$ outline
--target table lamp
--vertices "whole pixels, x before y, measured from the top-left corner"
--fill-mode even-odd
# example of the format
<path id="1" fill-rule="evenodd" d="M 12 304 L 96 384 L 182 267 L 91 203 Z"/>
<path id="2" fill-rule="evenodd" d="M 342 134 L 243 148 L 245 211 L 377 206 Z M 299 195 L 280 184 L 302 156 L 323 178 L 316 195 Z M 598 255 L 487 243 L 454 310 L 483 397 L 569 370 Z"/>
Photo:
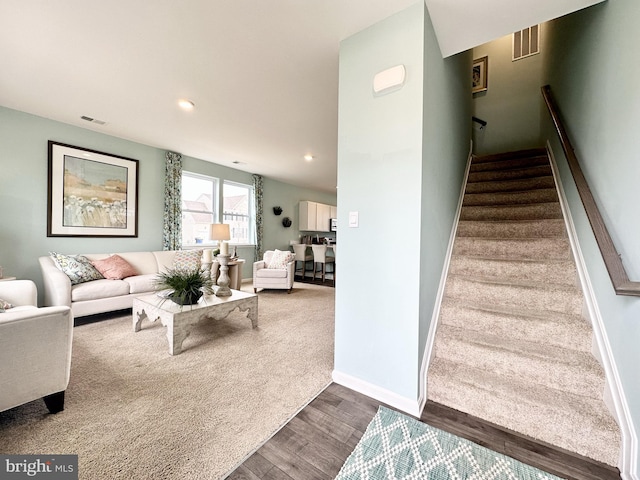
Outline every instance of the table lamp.
<path id="1" fill-rule="evenodd" d="M 229 244 L 225 241 L 230 239 L 230 229 L 228 224 L 210 224 L 210 239 L 219 241 L 219 248 L 220 252 L 217 258 L 220 265 L 220 275 L 217 281 L 218 288 L 215 293 L 216 296 L 231 296 L 232 293 L 229 287 L 230 280 L 228 274 L 229 248 Z"/>

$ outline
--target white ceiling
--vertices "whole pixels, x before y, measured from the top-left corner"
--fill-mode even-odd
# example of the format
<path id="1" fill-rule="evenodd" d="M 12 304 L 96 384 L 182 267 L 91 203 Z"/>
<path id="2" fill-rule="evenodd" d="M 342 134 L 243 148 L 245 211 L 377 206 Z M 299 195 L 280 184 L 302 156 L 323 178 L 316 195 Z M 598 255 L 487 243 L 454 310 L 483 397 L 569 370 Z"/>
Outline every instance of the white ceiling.
<path id="1" fill-rule="evenodd" d="M 519 30 L 548 21 L 604 1 L 604 0 L 488 0 L 481 1 L 473 0 L 426 0 L 429 12 L 443 57 L 447 57 L 461 52 Z"/>
<path id="2" fill-rule="evenodd" d="M 296 185 L 334 193 L 336 188 L 339 41 L 413 4 L 417 0 L 62 0 L 0 0 L 0 105 L 265 176 Z M 444 56 L 452 55 L 508 33 L 603 0 L 425 0 Z M 179 98 L 191 99 L 197 107 L 189 113 L 176 107 Z M 79 119 L 84 115 L 107 123 L 101 126 Z M 306 163 L 302 155 L 312 153 L 314 160 Z"/>
<path id="3" fill-rule="evenodd" d="M 63 0 L 0 0 L 0 105 L 74 125 L 277 179 L 288 183 L 335 193 L 336 181 L 338 64 L 339 41 L 413 4 L 416 0 L 181 0 Z M 196 104 L 195 110 L 186 113 L 176 106 L 179 98 L 188 98 Z M 83 115 L 107 122 L 103 127 L 80 119 Z M 316 156 L 312 163 L 302 160 L 306 152 Z"/>

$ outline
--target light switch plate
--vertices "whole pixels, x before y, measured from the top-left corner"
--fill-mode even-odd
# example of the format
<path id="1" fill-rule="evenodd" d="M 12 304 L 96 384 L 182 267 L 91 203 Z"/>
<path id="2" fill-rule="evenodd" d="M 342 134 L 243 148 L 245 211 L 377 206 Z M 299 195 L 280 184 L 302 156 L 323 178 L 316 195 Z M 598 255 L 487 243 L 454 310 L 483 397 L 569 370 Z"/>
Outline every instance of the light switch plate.
<path id="1" fill-rule="evenodd" d="M 355 211 L 357 212 L 349 212 L 349 219 L 348 226 L 351 228 L 357 228 L 359 225 L 359 212 Z"/>

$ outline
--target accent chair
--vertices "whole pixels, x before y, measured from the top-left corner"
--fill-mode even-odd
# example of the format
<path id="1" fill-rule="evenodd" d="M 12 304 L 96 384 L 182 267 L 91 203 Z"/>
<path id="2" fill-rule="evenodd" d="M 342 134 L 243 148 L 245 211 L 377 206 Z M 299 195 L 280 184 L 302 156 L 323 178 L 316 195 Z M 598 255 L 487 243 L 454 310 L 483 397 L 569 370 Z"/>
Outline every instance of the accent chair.
<path id="1" fill-rule="evenodd" d="M 253 284 L 255 294 L 259 288 L 266 289 L 287 289 L 289 294 L 292 289 L 294 281 L 295 262 L 293 253 L 288 251 L 281 251 L 276 249 L 276 251 L 266 250 L 263 256 L 263 260 L 254 262 L 253 269 Z"/>
<path id="2" fill-rule="evenodd" d="M 50 414 L 64 410 L 64 394 L 69 382 L 71 361 L 73 329 L 73 316 L 69 306 L 37 307 L 37 291 L 35 283 L 29 280 L 0 281 L 0 298 L 6 308 L 0 315 L 0 391 L 0 412 L 43 397 Z"/>

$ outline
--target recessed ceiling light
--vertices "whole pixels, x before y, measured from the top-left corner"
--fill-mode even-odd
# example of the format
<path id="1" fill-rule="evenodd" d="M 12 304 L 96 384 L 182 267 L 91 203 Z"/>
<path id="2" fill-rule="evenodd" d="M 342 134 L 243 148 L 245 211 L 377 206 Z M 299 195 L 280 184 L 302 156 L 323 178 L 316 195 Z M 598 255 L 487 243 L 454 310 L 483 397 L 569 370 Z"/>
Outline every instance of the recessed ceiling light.
<path id="1" fill-rule="evenodd" d="M 192 110 L 195 106 L 195 104 L 191 101 L 186 99 L 182 99 L 178 101 L 179 106 L 184 109 L 187 110 Z"/>
<path id="2" fill-rule="evenodd" d="M 312 161 L 314 157 L 310 154 L 305 154 L 303 158 L 307 161 Z"/>

